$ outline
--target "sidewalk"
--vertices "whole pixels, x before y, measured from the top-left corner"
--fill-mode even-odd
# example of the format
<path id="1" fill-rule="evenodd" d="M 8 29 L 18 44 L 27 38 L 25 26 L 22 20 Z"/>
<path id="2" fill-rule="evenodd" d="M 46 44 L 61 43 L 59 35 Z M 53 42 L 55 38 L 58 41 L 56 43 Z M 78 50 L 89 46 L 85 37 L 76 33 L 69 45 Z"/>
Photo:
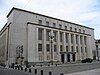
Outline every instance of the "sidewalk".
<path id="1" fill-rule="evenodd" d="M 85 71 L 79 72 L 67 74 L 63 74 L 66 75 L 100 75 L 100 68 L 98 69 L 89 70 Z"/>

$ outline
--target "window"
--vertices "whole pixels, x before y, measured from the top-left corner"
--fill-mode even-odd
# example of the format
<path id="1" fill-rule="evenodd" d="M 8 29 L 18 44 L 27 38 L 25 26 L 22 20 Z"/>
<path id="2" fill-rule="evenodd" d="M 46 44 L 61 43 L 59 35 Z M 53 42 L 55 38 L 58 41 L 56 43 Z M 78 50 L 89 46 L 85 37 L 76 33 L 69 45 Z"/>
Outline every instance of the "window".
<path id="1" fill-rule="evenodd" d="M 60 23 L 59 26 L 60 30 L 62 27 L 62 25 Z"/>
<path id="2" fill-rule="evenodd" d="M 67 26 L 65 26 L 65 30 L 67 30 Z"/>
<path id="3" fill-rule="evenodd" d="M 85 47 L 85 51 L 87 54 L 87 47 Z"/>
<path id="4" fill-rule="evenodd" d="M 70 27 L 71 32 L 72 31 L 72 27 Z"/>
<path id="5" fill-rule="evenodd" d="M 50 70 L 49 75 L 52 75 L 52 72 Z"/>
<path id="6" fill-rule="evenodd" d="M 81 53 L 83 53 L 83 48 L 81 46 Z"/>
<path id="7" fill-rule="evenodd" d="M 78 54 L 78 46 L 76 46 L 76 51 Z"/>
<path id="8" fill-rule="evenodd" d="M 50 51 L 50 45 L 48 43 L 46 46 L 47 51 Z"/>
<path id="9" fill-rule="evenodd" d="M 38 31 L 38 40 L 42 40 L 42 29 L 39 28 Z"/>
<path id="10" fill-rule="evenodd" d="M 74 52 L 73 47 L 72 45 L 71 48 L 72 52 Z"/>
<path id="11" fill-rule="evenodd" d="M 54 52 L 58 51 L 57 50 L 57 45 L 54 45 Z"/>
<path id="12" fill-rule="evenodd" d="M 43 70 L 41 70 L 41 75 L 43 75 Z"/>
<path id="13" fill-rule="evenodd" d="M 68 52 L 68 46 L 66 46 L 66 52 Z"/>
<path id="14" fill-rule="evenodd" d="M 79 32 L 81 32 L 81 29 L 79 29 Z"/>
<path id="15" fill-rule="evenodd" d="M 77 32 L 77 28 L 75 28 L 75 32 Z"/>
<path id="16" fill-rule="evenodd" d="M 46 25 L 49 26 L 49 22 L 47 21 L 46 20 Z"/>
<path id="17" fill-rule="evenodd" d="M 83 33 L 85 33 L 85 30 L 83 30 Z"/>
<path id="18" fill-rule="evenodd" d="M 42 20 L 40 20 L 38 21 L 39 25 L 42 25 Z"/>
<path id="19" fill-rule="evenodd" d="M 56 23 L 53 23 L 53 27 L 55 28 L 56 27 Z"/>
<path id="20" fill-rule="evenodd" d="M 46 32 L 46 41 L 49 41 L 50 40 L 49 35 L 50 31 L 48 29 Z"/>
<path id="21" fill-rule="evenodd" d="M 82 44 L 82 36 L 80 36 L 80 44 Z"/>
<path id="22" fill-rule="evenodd" d="M 86 46 L 86 36 L 84 36 L 84 42 Z"/>
<path id="23" fill-rule="evenodd" d="M 60 32 L 60 42 L 62 42 L 62 32 Z"/>
<path id="24" fill-rule="evenodd" d="M 74 37 L 73 33 L 72 35 L 71 33 L 71 43 L 73 43 Z"/>
<path id="25" fill-rule="evenodd" d="M 56 43 L 57 39 L 57 32 L 56 31 L 52 32 L 54 33 L 54 40 Z"/>
<path id="26" fill-rule="evenodd" d="M 62 45 L 60 45 L 60 51 L 64 51 L 62 49 Z"/>
<path id="27" fill-rule="evenodd" d="M 38 44 L 38 51 L 42 51 L 42 44 Z"/>
<path id="28" fill-rule="evenodd" d="M 66 42 L 67 44 L 68 42 L 68 33 L 65 34 Z"/>

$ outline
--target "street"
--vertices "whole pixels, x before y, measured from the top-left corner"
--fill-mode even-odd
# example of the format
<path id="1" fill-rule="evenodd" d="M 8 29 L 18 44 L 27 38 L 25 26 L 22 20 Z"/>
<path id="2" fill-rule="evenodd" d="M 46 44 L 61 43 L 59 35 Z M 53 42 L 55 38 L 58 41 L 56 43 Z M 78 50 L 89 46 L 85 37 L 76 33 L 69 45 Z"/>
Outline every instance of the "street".
<path id="1" fill-rule="evenodd" d="M 79 72 L 67 74 L 63 74 L 66 75 L 100 75 L 100 68 L 98 69 L 89 70 L 85 71 Z"/>

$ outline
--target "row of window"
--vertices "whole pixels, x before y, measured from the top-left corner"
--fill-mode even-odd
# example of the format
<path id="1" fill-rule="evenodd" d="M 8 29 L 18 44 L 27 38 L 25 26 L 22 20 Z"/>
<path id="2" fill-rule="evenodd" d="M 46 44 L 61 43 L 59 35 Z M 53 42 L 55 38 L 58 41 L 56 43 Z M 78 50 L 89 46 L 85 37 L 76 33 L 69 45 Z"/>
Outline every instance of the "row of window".
<path id="1" fill-rule="evenodd" d="M 43 49 L 42 48 L 42 44 L 38 44 L 38 51 L 42 51 Z M 48 44 L 46 44 L 46 49 L 49 53 L 50 49 L 50 45 Z M 54 52 L 58 51 L 57 50 L 57 45 L 54 45 Z M 63 51 L 63 47 L 64 46 L 60 45 L 60 51 Z M 71 46 L 71 51 L 74 52 L 74 48 L 75 47 Z M 68 46 L 66 46 L 66 52 L 70 51 L 69 50 Z M 79 52 L 78 46 L 76 46 L 76 52 Z M 81 51 L 83 54 L 83 47 L 81 47 Z M 87 52 L 86 46 L 85 48 L 85 52 Z"/>
<path id="2" fill-rule="evenodd" d="M 74 31 L 77 32 L 77 31 L 81 33 L 82 31 L 81 29 L 77 30 L 79 29 L 75 28 L 74 27 Z M 46 22 L 46 26 L 50 26 L 50 24 L 47 20 Z M 42 24 L 42 20 L 39 20 L 38 22 L 41 26 Z M 56 23 L 53 23 L 53 27 L 56 28 Z M 60 24 L 59 23 L 59 28 L 62 29 L 62 25 Z M 71 26 L 69 29 L 71 31 L 73 31 L 73 28 Z M 67 30 L 68 28 L 69 27 L 65 26 L 65 30 Z M 83 30 L 83 34 L 84 32 L 85 34 L 85 30 Z"/>
<path id="3" fill-rule="evenodd" d="M 42 40 L 43 37 L 44 39 L 43 34 L 43 29 L 39 28 L 38 31 L 38 40 Z M 51 30 L 46 30 L 46 41 L 49 41 L 50 39 L 49 35 L 50 31 Z M 82 39 L 83 41 L 83 37 L 84 39 L 84 44 L 86 44 L 86 36 L 82 37 L 84 36 L 80 36 L 80 44 L 82 44 L 83 43 Z M 56 42 L 57 40 L 57 31 L 53 31 L 54 37 L 53 36 L 53 41 Z M 69 33 L 65 33 L 65 37 L 66 43 L 68 43 L 69 37 Z M 60 36 L 59 34 L 60 38 L 60 42 L 64 41 L 63 40 L 63 32 L 60 32 Z M 71 34 L 71 42 L 73 45 L 74 41 L 74 34 Z M 79 40 L 79 35 L 75 35 L 76 39 L 75 37 L 76 41 L 76 44 L 78 44 Z"/>

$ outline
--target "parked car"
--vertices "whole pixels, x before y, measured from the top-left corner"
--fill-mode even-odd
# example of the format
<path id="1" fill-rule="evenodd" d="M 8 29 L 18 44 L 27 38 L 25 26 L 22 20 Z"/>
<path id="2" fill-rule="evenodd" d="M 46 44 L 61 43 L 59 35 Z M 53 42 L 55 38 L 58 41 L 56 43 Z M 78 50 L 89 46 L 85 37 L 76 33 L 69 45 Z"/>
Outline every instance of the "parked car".
<path id="1" fill-rule="evenodd" d="M 92 63 L 93 59 L 89 58 L 87 58 L 81 61 L 83 63 Z"/>

